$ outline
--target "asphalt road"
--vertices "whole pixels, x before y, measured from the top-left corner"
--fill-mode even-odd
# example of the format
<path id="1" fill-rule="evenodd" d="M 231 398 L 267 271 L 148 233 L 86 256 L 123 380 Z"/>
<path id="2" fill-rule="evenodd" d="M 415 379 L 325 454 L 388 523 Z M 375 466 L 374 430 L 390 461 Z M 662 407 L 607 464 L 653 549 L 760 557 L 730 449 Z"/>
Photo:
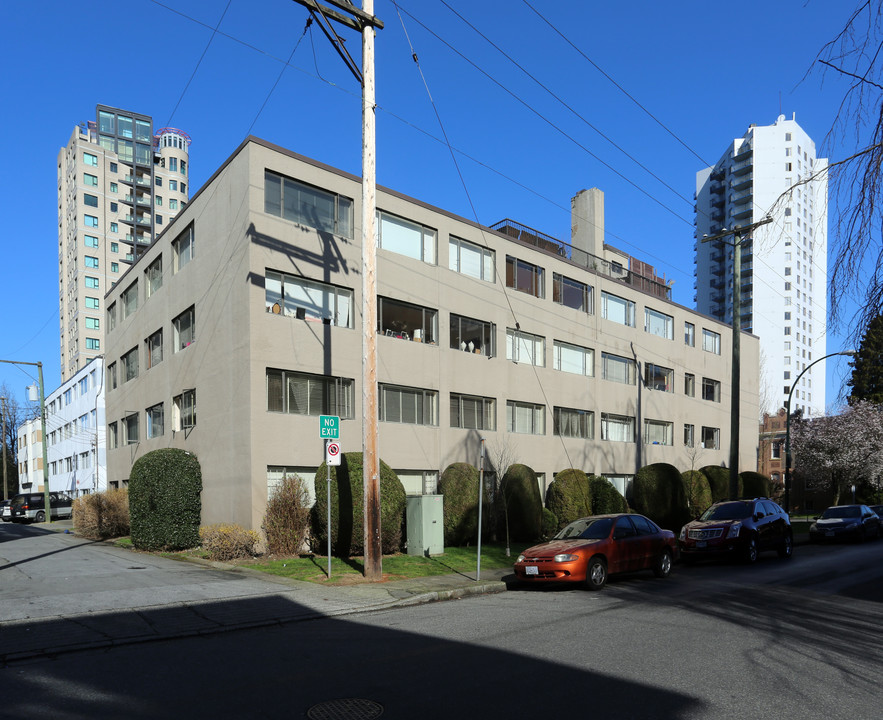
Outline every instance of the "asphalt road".
<path id="1" fill-rule="evenodd" d="M 603 592 L 529 589 L 349 617 L 62 655 L 0 669 L 0 718 L 364 718 L 381 709 L 383 718 L 570 717 L 607 718 L 737 718 L 866 719 L 881 717 L 880 679 L 883 675 L 883 541 L 854 546 L 800 547 L 789 562 L 766 553 L 756 565 L 714 564 L 678 568 L 671 578 L 659 581 L 647 572 L 612 580 Z"/>

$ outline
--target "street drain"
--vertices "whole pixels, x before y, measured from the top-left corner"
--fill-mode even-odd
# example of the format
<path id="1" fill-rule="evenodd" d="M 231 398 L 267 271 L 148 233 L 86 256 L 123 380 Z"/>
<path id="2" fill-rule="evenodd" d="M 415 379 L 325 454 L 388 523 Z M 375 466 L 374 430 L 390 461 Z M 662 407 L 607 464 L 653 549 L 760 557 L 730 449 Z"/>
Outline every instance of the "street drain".
<path id="1" fill-rule="evenodd" d="M 130 566 L 126 569 L 137 570 L 142 570 L 146 569 L 146 566 Z"/>
<path id="2" fill-rule="evenodd" d="M 383 712 L 383 707 L 378 703 L 367 699 L 349 698 L 324 702 L 313 706 L 308 710 L 307 715 L 311 720 L 371 720 L 380 716 Z"/>

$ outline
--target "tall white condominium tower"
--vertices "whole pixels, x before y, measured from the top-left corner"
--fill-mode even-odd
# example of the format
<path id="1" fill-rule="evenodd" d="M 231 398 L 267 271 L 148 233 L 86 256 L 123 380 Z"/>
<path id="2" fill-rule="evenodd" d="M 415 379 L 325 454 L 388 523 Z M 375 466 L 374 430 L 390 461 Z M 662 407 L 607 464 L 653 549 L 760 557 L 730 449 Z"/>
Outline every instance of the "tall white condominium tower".
<path id="1" fill-rule="evenodd" d="M 820 362 L 796 380 L 812 361 L 826 355 L 827 275 L 827 159 L 817 158 L 814 142 L 797 123 L 781 114 L 772 126 L 750 126 L 743 137 L 734 139 L 717 164 L 696 173 L 695 303 L 698 311 L 730 323 L 733 317 L 733 236 L 724 238 L 724 242 L 701 242 L 704 236 L 755 223 L 770 213 L 774 221 L 755 230 L 741 246 L 741 326 L 760 338 L 761 370 L 759 408 L 771 414 L 784 405 L 793 383 L 798 382 L 792 397 L 792 412 L 801 408 L 806 416 L 823 415 L 825 408 L 825 362 Z"/>
<path id="2" fill-rule="evenodd" d="M 180 130 L 164 128 L 154 132 L 151 117 L 98 104 L 95 119 L 75 127 L 69 141 L 58 154 L 58 240 L 61 380 L 65 381 L 103 351 L 105 314 L 102 305 L 104 295 L 131 264 L 185 205 L 188 199 L 189 136 Z"/>

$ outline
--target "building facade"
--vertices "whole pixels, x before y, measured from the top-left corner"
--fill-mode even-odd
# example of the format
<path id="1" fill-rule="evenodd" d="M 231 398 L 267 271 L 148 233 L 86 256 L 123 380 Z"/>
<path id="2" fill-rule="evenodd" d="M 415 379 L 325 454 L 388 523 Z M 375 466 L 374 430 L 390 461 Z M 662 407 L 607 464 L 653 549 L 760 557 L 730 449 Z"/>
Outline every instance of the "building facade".
<path id="1" fill-rule="evenodd" d="M 741 326 L 760 338 L 760 411 L 773 414 L 784 404 L 796 379 L 813 360 L 826 355 L 827 275 L 827 160 L 816 156 L 815 144 L 797 122 L 782 115 L 771 126 L 751 126 L 743 137 L 734 140 L 716 164 L 697 173 L 696 189 L 695 300 L 698 311 L 731 323 L 733 315 L 734 254 L 732 245 L 724 242 L 703 242 L 701 238 L 757 222 L 769 214 L 773 222 L 757 228 L 741 248 Z M 806 417 L 825 414 L 825 362 L 820 362 L 802 376 L 792 398 L 792 411 L 802 409 Z"/>
<path id="2" fill-rule="evenodd" d="M 381 458 L 398 473 L 409 493 L 431 492 L 441 471 L 453 462 L 478 463 L 482 437 L 491 451 L 508 448 L 514 461 L 532 466 L 544 488 L 558 471 L 571 467 L 607 476 L 625 493 L 638 467 L 664 461 L 685 469 L 688 454 L 701 453 L 700 465 L 727 463 L 729 445 L 731 332 L 726 324 L 673 303 L 652 270 L 630 271 L 628 256 L 590 241 L 575 222 L 571 243 L 561 242 L 508 220 L 491 229 L 382 187 L 377 202 L 379 443 Z M 324 457 L 318 415 L 339 416 L 343 452 L 362 450 L 362 311 L 360 179 L 255 138 L 247 139 L 106 295 L 108 472 L 109 484 L 125 484 L 135 459 L 156 448 L 177 447 L 195 453 L 203 469 L 203 523 L 225 521 L 260 528 L 270 488 L 284 472 L 297 472 L 311 482 Z M 753 468 L 756 461 L 757 337 L 743 333 L 740 468 Z M 598 193 L 574 197 L 574 209 Z"/>
<path id="3" fill-rule="evenodd" d="M 61 378 L 64 382 L 103 351 L 104 337 L 102 298 L 129 266 L 187 203 L 189 195 L 189 137 L 181 131 L 166 127 L 154 132 L 152 119 L 148 116 L 102 105 L 96 107 L 96 119 L 75 127 L 67 145 L 59 151 L 57 166 L 58 205 L 58 239 Z"/>
<path id="4" fill-rule="evenodd" d="M 19 492 L 44 492 L 44 471 L 41 421 L 37 418 L 27 420 L 20 425 L 17 431 L 17 447 Z"/>
<path id="5" fill-rule="evenodd" d="M 780 408 L 774 415 L 764 413 L 759 429 L 758 454 L 758 460 L 757 471 L 771 480 L 771 492 L 777 489 L 784 490 L 786 450 L 787 413 L 784 408 Z"/>

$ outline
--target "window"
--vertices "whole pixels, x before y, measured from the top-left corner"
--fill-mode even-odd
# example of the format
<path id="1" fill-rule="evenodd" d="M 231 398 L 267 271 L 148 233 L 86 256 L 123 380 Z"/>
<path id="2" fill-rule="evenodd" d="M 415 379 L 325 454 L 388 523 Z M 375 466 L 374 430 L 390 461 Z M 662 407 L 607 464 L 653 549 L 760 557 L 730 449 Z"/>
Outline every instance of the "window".
<path id="1" fill-rule="evenodd" d="M 496 402 L 494 398 L 464 395 L 455 393 L 450 393 L 450 426 L 457 428 L 487 430 L 491 431 L 496 430 Z"/>
<path id="2" fill-rule="evenodd" d="M 162 187 L 162 177 L 158 176 L 155 179 L 155 183 L 156 187 Z"/>
<path id="3" fill-rule="evenodd" d="M 169 170 L 172 171 L 177 172 L 178 166 L 178 159 L 174 157 L 170 157 L 169 160 Z"/>
<path id="4" fill-rule="evenodd" d="M 631 327 L 635 327 L 636 322 L 635 317 L 635 303 L 629 300 L 602 291 L 601 295 L 602 299 L 602 317 L 617 323 Z"/>
<path id="5" fill-rule="evenodd" d="M 594 435 L 594 413 L 590 411 L 559 407 L 553 407 L 553 422 L 554 434 L 559 436 L 586 439 L 592 439 Z"/>
<path id="6" fill-rule="evenodd" d="M 553 272 L 553 302 L 587 313 L 593 313 L 593 301 L 592 288 L 586 284 Z"/>
<path id="7" fill-rule="evenodd" d="M 98 197 L 90 194 L 85 194 L 83 199 L 85 205 L 91 207 L 98 207 Z"/>
<path id="8" fill-rule="evenodd" d="M 146 364 L 148 369 L 153 367 L 161 362 L 163 358 L 163 337 L 162 328 L 151 335 L 145 340 L 146 350 Z"/>
<path id="9" fill-rule="evenodd" d="M 496 356 L 495 345 L 496 329 L 493 323 L 451 314 L 450 319 L 450 348 L 491 357 Z"/>
<path id="10" fill-rule="evenodd" d="M 85 307 L 88 309 L 97 309 L 101 306 L 98 298 L 86 296 L 85 299 Z"/>
<path id="11" fill-rule="evenodd" d="M 88 173 L 84 173 L 84 184 L 88 186 L 92 186 L 97 187 L 98 185 L 98 177 L 94 175 Z"/>
<path id="12" fill-rule="evenodd" d="M 434 265 L 436 261 L 436 231 L 432 229 L 399 217 L 377 210 L 377 243 L 378 247 Z"/>
<path id="13" fill-rule="evenodd" d="M 507 346 L 506 351 L 508 360 L 527 363 L 536 366 L 545 367 L 545 337 L 535 335 L 516 330 L 507 327 Z"/>
<path id="14" fill-rule="evenodd" d="M 684 424 L 684 446 L 690 448 L 694 447 L 694 425 L 690 424 Z"/>
<path id="15" fill-rule="evenodd" d="M 195 339 L 195 311 L 193 305 L 173 320 L 174 336 L 174 352 L 177 352 L 189 346 Z"/>
<path id="16" fill-rule="evenodd" d="M 602 413 L 601 420 L 602 440 L 617 442 L 634 442 L 635 436 L 635 417 L 624 416 L 606 413 Z"/>
<path id="17" fill-rule="evenodd" d="M 130 381 L 138 376 L 139 368 L 139 363 L 138 348 L 135 347 L 121 357 L 120 361 L 123 369 L 123 383 Z"/>
<path id="18" fill-rule="evenodd" d="M 90 153 L 84 152 L 83 155 L 83 160 L 85 165 L 97 167 L 98 165 L 98 157 L 95 155 Z"/>
<path id="19" fill-rule="evenodd" d="M 123 441 L 124 444 L 135 444 L 139 442 L 139 417 L 137 413 L 134 413 L 127 416 L 122 420 L 123 434 L 124 434 Z"/>
<path id="20" fill-rule="evenodd" d="M 116 362 L 107 365 L 107 385 L 109 390 L 113 390 L 117 388 L 117 367 Z"/>
<path id="21" fill-rule="evenodd" d="M 673 445 L 673 423 L 662 421 L 646 419 L 644 423 L 644 440 L 645 444 L 660 445 Z"/>
<path id="22" fill-rule="evenodd" d="M 108 331 L 113 330 L 116 326 L 116 303 L 112 303 L 107 310 L 107 315 Z"/>
<path id="23" fill-rule="evenodd" d="M 162 263 L 162 258 L 161 256 L 149 265 L 145 271 L 146 287 L 146 297 L 150 297 L 154 293 L 161 287 L 163 282 Z"/>
<path id="24" fill-rule="evenodd" d="M 99 289 L 99 279 L 95 277 L 89 276 L 85 276 L 85 287 L 91 289 Z"/>
<path id="25" fill-rule="evenodd" d="M 545 409 L 544 405 L 513 401 L 507 401 L 507 432 L 540 435 L 545 435 Z"/>
<path id="26" fill-rule="evenodd" d="M 158 214 L 155 215 L 155 220 L 156 224 L 163 224 L 163 216 Z"/>
<path id="27" fill-rule="evenodd" d="M 379 385 L 380 400 L 379 412 L 381 421 L 388 422 L 433 426 L 438 426 L 438 418 L 437 407 L 438 395 L 437 391 L 388 385 Z"/>
<path id="28" fill-rule="evenodd" d="M 701 431 L 701 437 L 702 447 L 706 449 L 720 449 L 720 432 L 719 428 L 715 428 L 702 426 Z"/>
<path id="29" fill-rule="evenodd" d="M 685 322 L 684 326 L 685 344 L 690 347 L 695 347 L 695 326 L 693 323 Z"/>
<path id="30" fill-rule="evenodd" d="M 87 337 L 85 345 L 87 350 L 93 350 L 95 351 L 100 350 L 100 340 L 96 338 L 91 338 Z"/>
<path id="31" fill-rule="evenodd" d="M 163 204 L 163 200 L 162 196 L 155 196 L 155 203 L 156 205 L 161 207 Z"/>
<path id="32" fill-rule="evenodd" d="M 703 343 L 702 347 L 704 351 L 711 352 L 718 355 L 721 355 L 721 338 L 720 334 L 703 328 Z"/>
<path id="33" fill-rule="evenodd" d="M 624 357 L 602 352 L 602 378 L 611 381 L 626 384 L 634 385 L 636 381 L 636 367 L 634 361 Z"/>
<path id="34" fill-rule="evenodd" d="M 168 206 L 170 210 L 177 210 L 178 208 L 178 200 L 173 198 L 172 197 L 169 201 Z"/>
<path id="35" fill-rule="evenodd" d="M 110 192 L 115 193 L 119 192 L 118 191 L 118 184 L 112 181 L 109 185 Z"/>
<path id="36" fill-rule="evenodd" d="M 588 376 L 594 376 L 594 353 L 592 349 L 566 343 L 555 340 L 553 346 L 553 369 Z"/>
<path id="37" fill-rule="evenodd" d="M 115 173 L 119 172 L 118 171 L 118 164 L 112 162 L 109 164 L 110 172 Z"/>
<path id="38" fill-rule="evenodd" d="M 147 433 L 147 438 L 153 438 L 162 436 L 164 432 L 164 411 L 163 402 L 146 409 Z"/>
<path id="39" fill-rule="evenodd" d="M 686 396 L 691 397 L 695 397 L 695 375 L 687 373 L 685 376 L 685 382 L 684 391 Z"/>
<path id="40" fill-rule="evenodd" d="M 85 235 L 84 239 L 84 243 L 86 247 L 97 248 L 99 247 L 99 242 L 98 238 L 90 235 Z"/>
<path id="41" fill-rule="evenodd" d="M 84 225 L 87 227 L 91 227 L 95 228 L 99 227 L 98 218 L 94 216 L 86 214 L 84 217 Z"/>
<path id="42" fill-rule="evenodd" d="M 178 187 L 178 182 L 175 180 L 169 180 L 168 186 L 170 190 L 175 191 L 177 191 Z"/>
<path id="43" fill-rule="evenodd" d="M 266 372 L 267 380 L 267 408 L 269 412 L 316 416 L 323 415 L 334 415 L 346 419 L 353 417 L 353 380 L 342 378 L 293 372 L 268 368 Z"/>
<path id="44" fill-rule="evenodd" d="M 186 195 L 187 189 L 186 183 L 182 182 L 180 184 L 180 192 Z"/>
<path id="45" fill-rule="evenodd" d="M 121 309 L 121 314 L 120 319 L 123 320 L 132 315 L 137 310 L 138 304 L 138 285 L 137 280 L 125 289 L 120 295 Z"/>
<path id="46" fill-rule="evenodd" d="M 721 382 L 712 379 L 704 378 L 702 380 L 702 399 L 715 402 L 720 402 Z"/>
<path id="47" fill-rule="evenodd" d="M 666 368 L 650 363 L 645 363 L 645 384 L 649 389 L 667 392 L 674 392 L 674 388 L 673 379 L 674 375 L 672 369 Z"/>
<path id="48" fill-rule="evenodd" d="M 192 222 L 172 243 L 173 259 L 173 272 L 176 273 L 179 271 L 193 259 L 194 253 L 194 230 Z"/>
<path id="49" fill-rule="evenodd" d="M 100 329 L 100 322 L 98 318 L 86 317 L 85 322 L 86 329 L 93 329 L 97 330 Z"/>
<path id="50" fill-rule="evenodd" d="M 673 317 L 649 308 L 645 308 L 645 332 L 659 336 L 668 339 L 673 340 Z"/>
<path id="51" fill-rule="evenodd" d="M 336 234 L 348 238 L 352 238 L 353 228 L 353 201 L 342 196 L 312 187 L 266 170 L 265 175 L 265 212 L 322 231 Z M 170 180 L 170 186 L 175 182 Z"/>
<path id="52" fill-rule="evenodd" d="M 114 273 L 119 273 L 119 263 L 117 262 L 111 262 L 111 272 Z"/>
<path id="53" fill-rule="evenodd" d="M 771 444 L 771 459 L 782 459 L 782 447 L 783 443 L 780 441 L 773 441 Z"/>
<path id="54" fill-rule="evenodd" d="M 119 443 L 118 432 L 118 426 L 116 422 L 108 423 L 107 430 L 107 445 L 109 449 L 113 449 L 117 448 Z"/>
<path id="55" fill-rule="evenodd" d="M 449 242 L 449 269 L 474 278 L 491 282 L 495 282 L 495 255 L 494 251 L 450 235 Z"/>
<path id="56" fill-rule="evenodd" d="M 93 268 L 97 269 L 99 266 L 99 261 L 97 257 L 91 256 L 85 256 L 84 260 L 85 262 L 85 267 L 89 268 Z"/>
<path id="57" fill-rule="evenodd" d="M 437 310 L 431 309 L 383 297 L 379 297 L 378 302 L 378 331 L 387 336 L 433 344 L 437 344 Z"/>
<path id="58" fill-rule="evenodd" d="M 120 232 L 119 231 L 117 222 L 110 222 L 110 231 L 114 233 Z M 118 252 L 118 243 L 111 243 L 111 248 L 112 252 Z"/>
<path id="59" fill-rule="evenodd" d="M 541 299 L 545 297 L 544 284 L 544 269 L 536 265 L 508 256 L 506 256 L 506 286 Z"/>
<path id="60" fill-rule="evenodd" d="M 195 389 L 190 389 L 173 398 L 173 431 L 179 431 L 188 429 L 196 426 L 196 410 Z"/>
<path id="61" fill-rule="evenodd" d="M 118 253 L 119 251 L 119 244 L 115 242 L 111 242 L 111 252 L 114 253 Z"/>
<path id="62" fill-rule="evenodd" d="M 182 175 L 186 175 L 186 168 L 187 164 L 185 160 L 181 159 L 183 160 L 180 160 L 180 172 Z"/>
<path id="63" fill-rule="evenodd" d="M 274 272 L 268 270 L 265 279 L 265 301 L 267 310 L 276 314 L 283 314 L 287 316 L 318 321 L 341 327 L 353 328 L 353 291 L 306 279 Z"/>

